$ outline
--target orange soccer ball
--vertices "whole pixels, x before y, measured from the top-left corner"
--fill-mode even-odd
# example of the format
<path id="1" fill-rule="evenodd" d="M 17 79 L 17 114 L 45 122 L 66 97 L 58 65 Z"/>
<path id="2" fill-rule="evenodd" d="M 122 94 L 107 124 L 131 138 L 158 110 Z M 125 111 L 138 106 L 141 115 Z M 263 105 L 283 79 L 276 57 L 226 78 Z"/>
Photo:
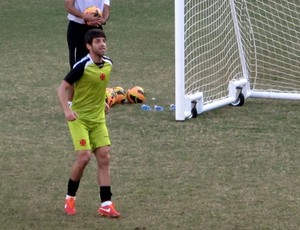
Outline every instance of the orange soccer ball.
<path id="1" fill-rule="evenodd" d="M 84 10 L 84 13 L 88 14 L 92 14 L 93 16 L 98 17 L 98 16 L 100 17 L 102 16 L 102 12 L 101 11 L 98 7 L 94 6 L 91 6 L 87 8 Z"/>
<path id="2" fill-rule="evenodd" d="M 144 103 L 146 99 L 146 96 L 143 88 L 139 86 L 136 86 L 129 88 L 127 91 L 126 97 L 129 103 L 133 104 L 136 103 Z"/>
<path id="3" fill-rule="evenodd" d="M 118 86 L 116 87 L 113 88 L 113 89 L 116 95 L 116 104 L 124 104 L 126 100 L 126 93 L 124 89 L 122 87 Z"/>
<path id="4" fill-rule="evenodd" d="M 98 7 L 94 6 L 91 6 L 87 8 L 84 10 L 85 15 L 86 14 L 91 14 L 96 17 L 100 17 L 102 16 L 102 12 L 101 11 Z M 91 25 L 90 22 L 86 22 L 87 25 Z"/>
<path id="5" fill-rule="evenodd" d="M 116 101 L 116 97 L 117 98 L 115 93 L 112 88 L 106 88 L 106 97 L 105 102 L 109 105 L 107 106 L 112 107 L 114 104 L 115 106 Z"/>

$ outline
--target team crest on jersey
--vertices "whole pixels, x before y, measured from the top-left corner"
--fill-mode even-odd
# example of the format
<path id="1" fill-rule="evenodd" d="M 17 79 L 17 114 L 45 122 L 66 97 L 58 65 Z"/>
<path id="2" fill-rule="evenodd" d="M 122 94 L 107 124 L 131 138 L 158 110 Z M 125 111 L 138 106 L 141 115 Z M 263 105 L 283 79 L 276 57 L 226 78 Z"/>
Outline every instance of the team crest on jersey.
<path id="1" fill-rule="evenodd" d="M 100 79 L 103 80 L 105 80 L 105 74 L 103 73 L 100 74 Z"/>
<path id="2" fill-rule="evenodd" d="M 80 145 L 81 146 L 86 146 L 86 139 L 82 139 L 79 141 Z"/>

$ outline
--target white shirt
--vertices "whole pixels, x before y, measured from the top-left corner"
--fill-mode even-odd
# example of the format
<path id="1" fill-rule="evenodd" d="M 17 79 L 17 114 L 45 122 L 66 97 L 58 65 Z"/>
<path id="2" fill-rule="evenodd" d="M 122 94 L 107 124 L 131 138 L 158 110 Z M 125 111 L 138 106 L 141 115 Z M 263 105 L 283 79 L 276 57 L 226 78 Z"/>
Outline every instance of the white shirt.
<path id="1" fill-rule="evenodd" d="M 74 6 L 78 11 L 83 12 L 84 12 L 85 9 L 91 6 L 95 6 L 98 7 L 103 13 L 104 5 L 105 4 L 109 6 L 110 6 L 110 0 L 75 0 L 74 5 Z M 85 24 L 84 20 L 73 15 L 69 13 L 67 17 L 70 21 L 72 21 L 76 22 L 80 24 Z"/>

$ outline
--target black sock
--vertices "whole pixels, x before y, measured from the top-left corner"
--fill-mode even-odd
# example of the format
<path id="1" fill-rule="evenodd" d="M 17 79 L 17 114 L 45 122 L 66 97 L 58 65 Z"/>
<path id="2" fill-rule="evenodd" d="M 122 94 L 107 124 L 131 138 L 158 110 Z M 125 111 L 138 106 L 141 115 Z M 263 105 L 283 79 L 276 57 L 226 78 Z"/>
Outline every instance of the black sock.
<path id="1" fill-rule="evenodd" d="M 111 189 L 111 187 L 109 186 L 100 186 L 100 195 L 101 203 L 102 203 L 106 201 L 110 201 L 112 196 Z"/>
<path id="2" fill-rule="evenodd" d="M 69 179 L 68 184 L 68 188 L 67 195 L 72 196 L 76 196 L 76 193 L 78 189 L 80 181 L 74 181 L 71 179 Z"/>

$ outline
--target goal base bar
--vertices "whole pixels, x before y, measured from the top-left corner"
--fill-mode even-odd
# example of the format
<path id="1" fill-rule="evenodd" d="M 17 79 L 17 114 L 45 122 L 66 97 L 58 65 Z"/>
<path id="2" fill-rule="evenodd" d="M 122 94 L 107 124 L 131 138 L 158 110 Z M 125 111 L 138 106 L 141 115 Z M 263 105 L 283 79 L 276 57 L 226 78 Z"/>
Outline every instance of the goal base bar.
<path id="1" fill-rule="evenodd" d="M 299 92 L 293 93 L 287 93 L 273 92 L 269 92 L 259 91 L 251 90 L 249 94 L 249 97 L 254 98 L 258 98 L 275 99 L 292 100 L 300 100 L 300 94 Z"/>
<path id="2" fill-rule="evenodd" d="M 193 115 L 192 109 L 196 109 L 197 114 L 201 114 L 201 113 L 221 107 L 228 105 L 235 102 L 244 87 L 248 82 L 247 79 L 242 79 L 238 80 L 231 80 L 228 86 L 228 90 L 229 92 L 227 97 L 209 102 L 204 103 L 204 96 L 203 92 L 199 92 L 189 95 L 185 95 L 184 100 L 180 100 L 180 101 L 176 103 L 176 107 L 175 120 L 178 121 L 183 121 L 186 119 L 192 118 L 194 114 Z M 177 109 L 179 108 L 185 108 L 183 109 Z M 184 103 L 183 105 L 181 104 Z"/>

